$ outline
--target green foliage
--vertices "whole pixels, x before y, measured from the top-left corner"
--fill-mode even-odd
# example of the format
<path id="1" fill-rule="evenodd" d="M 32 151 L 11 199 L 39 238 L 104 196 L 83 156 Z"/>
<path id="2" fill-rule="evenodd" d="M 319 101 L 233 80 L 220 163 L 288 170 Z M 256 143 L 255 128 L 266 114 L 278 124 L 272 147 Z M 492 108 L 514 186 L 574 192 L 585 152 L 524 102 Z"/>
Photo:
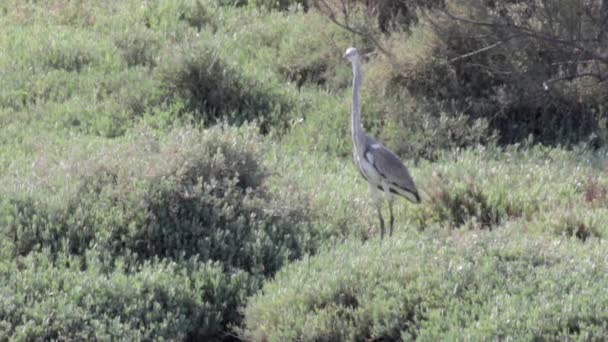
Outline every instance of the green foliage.
<path id="1" fill-rule="evenodd" d="M 159 75 L 167 97 L 178 97 L 185 105 L 185 109 L 193 113 L 199 119 L 208 124 L 212 124 L 222 117 L 227 118 L 229 122 L 238 124 L 256 119 L 260 121 L 263 130 L 267 131 L 269 127 L 276 123 L 289 108 L 289 102 L 281 96 L 279 91 L 246 76 L 236 66 L 231 64 L 222 57 L 217 49 L 211 46 L 206 42 L 192 42 L 177 48 L 179 52 L 169 51 L 162 58 L 162 62 L 159 66 Z"/>
<path id="2" fill-rule="evenodd" d="M 286 267 L 275 279 L 265 285 L 264 290 L 250 300 L 246 309 L 244 337 L 256 340 L 280 341 L 357 340 L 373 339 L 378 340 L 438 340 L 492 338 L 536 339 L 569 338 L 593 339 L 606 334 L 604 306 L 608 300 L 603 288 L 607 267 L 601 243 L 594 241 L 583 245 L 568 238 L 549 245 L 544 238 L 532 238 L 518 234 L 513 229 L 505 228 L 500 233 L 460 234 L 421 236 L 411 232 L 387 240 L 364 244 L 350 243 Z"/>
<path id="3" fill-rule="evenodd" d="M 154 260 L 137 267 L 118 261 L 117 266 L 109 269 L 94 251 L 83 257 L 60 256 L 55 263 L 49 262 L 54 258 L 47 253 L 35 253 L 12 262 L 1 262 L 0 273 L 4 280 L 0 288 L 2 303 L 0 307 L 0 335 L 2 339 L 29 340 L 69 340 L 114 339 L 146 340 L 153 339 L 178 340 L 205 340 L 221 338 L 228 322 L 237 320 L 236 307 L 242 302 L 252 286 L 246 273 L 240 272 L 230 275 L 223 272 L 221 264 L 199 261 L 195 258 L 178 263 Z"/>
<path id="4" fill-rule="evenodd" d="M 153 67 L 157 64 L 158 52 L 160 49 L 160 44 L 161 38 L 152 31 L 143 27 L 136 27 L 124 31 L 114 38 L 114 42 L 119 50 L 123 60 L 130 67 L 138 65 L 149 66 Z"/>
<path id="5" fill-rule="evenodd" d="M 325 153 L 301 151 L 296 145 L 291 146 L 286 143 L 279 146 L 275 146 L 266 153 L 265 164 L 271 169 L 282 170 L 269 177 L 268 184 L 271 191 L 276 194 L 283 203 L 289 203 L 293 206 L 297 203 L 305 203 L 306 217 L 312 222 L 319 234 L 318 238 L 322 245 L 330 245 L 350 238 L 358 240 L 368 240 L 378 233 L 376 212 L 370 200 L 367 186 L 356 169 L 351 159 L 337 159 L 331 155 Z M 400 215 L 402 207 L 396 205 L 396 213 Z"/>
<path id="6" fill-rule="evenodd" d="M 384 123 L 370 128 L 378 131 L 377 135 L 399 154 L 415 158 L 423 158 L 429 160 L 436 160 L 443 151 L 456 148 L 463 148 L 491 144 L 497 141 L 497 135 L 492 131 L 488 121 L 484 118 L 476 119 L 458 110 L 453 104 L 434 101 L 427 101 L 410 97 L 395 96 L 385 98 L 384 103 L 380 105 L 378 109 L 371 109 L 372 115 L 379 121 Z"/>
<path id="7" fill-rule="evenodd" d="M 321 93 L 311 90 L 307 88 L 303 88 L 300 94 L 300 102 L 302 106 L 301 112 L 296 115 L 291 123 L 290 135 L 286 136 L 283 142 L 286 145 L 297 147 L 300 151 L 304 147 L 307 151 L 325 153 L 342 157 L 348 157 L 352 155 L 352 143 L 350 123 L 350 109 L 347 100 L 349 97 L 345 94 L 341 96 L 334 96 L 327 92 Z"/>
<path id="8" fill-rule="evenodd" d="M 55 252 L 66 249 L 73 253 L 81 254 L 93 245 L 99 250 L 114 256 L 130 253 L 146 260 L 154 256 L 176 258 L 198 255 L 204 260 L 224 261 L 226 267 L 232 267 L 263 275 L 271 274 L 288 260 L 298 257 L 311 248 L 310 233 L 304 217 L 299 217 L 296 210 L 282 209 L 267 196 L 262 186 L 263 170 L 257 165 L 260 158 L 260 143 L 251 131 L 235 131 L 217 128 L 201 133 L 191 130 L 176 130 L 161 142 L 145 133 L 127 144 L 112 144 L 99 150 L 90 157 L 75 161 L 67 168 L 74 173 L 66 174 L 61 169 L 40 175 L 48 185 L 48 191 L 59 191 L 64 199 L 60 202 L 53 196 L 24 196 L 18 193 L 3 200 L 2 235 L 11 242 L 14 255 L 24 255 L 33 250 L 49 247 Z M 70 189 L 63 186 L 68 175 Z"/>
<path id="9" fill-rule="evenodd" d="M 507 220 L 522 219 L 534 221 L 548 213 L 548 218 L 571 202 L 582 202 L 576 209 L 586 210 L 587 206 L 591 207 L 592 203 L 583 200 L 585 189 L 577 184 L 584 184 L 589 174 L 596 174 L 598 170 L 592 162 L 600 157 L 581 150 L 575 152 L 580 154 L 577 158 L 560 150 L 538 146 L 534 148 L 518 148 L 514 146 L 505 150 L 494 147 L 483 148 L 444 155 L 439 162 L 421 165 L 420 177 L 416 178 L 426 198 L 421 206 L 413 208 L 413 214 L 420 227 L 432 226 L 437 223 L 451 227 L 467 227 L 473 229 L 497 227 Z M 549 231 L 547 221 L 543 219 L 543 224 L 534 224 L 541 231 Z"/>
<path id="10" fill-rule="evenodd" d="M 341 58 L 341 54 L 348 46 L 355 45 L 365 50 L 364 40 L 340 28 L 326 19 L 312 11 L 305 14 L 293 17 L 290 22 L 289 30 L 279 44 L 276 65 L 277 71 L 299 87 L 305 83 L 311 83 L 319 85 L 325 85 L 330 88 L 342 88 L 350 84 L 351 73 L 347 63 Z M 310 34 L 310 27 L 315 27 L 320 34 Z"/>
<path id="11" fill-rule="evenodd" d="M 0 95 L 0 105 L 13 110 L 15 115 L 7 116 L 7 121 L 11 121 L 16 125 L 39 127 L 42 132 L 58 128 L 74 132 L 112 137 L 122 135 L 134 120 L 152 107 L 160 104 L 159 84 L 149 76 L 149 72 L 141 67 L 125 69 L 113 43 L 105 37 L 95 32 L 60 26 L 44 27 L 40 25 L 19 27 L 8 27 L 4 40 L 0 44 L 8 52 L 0 57 L 2 80 L 3 91 Z"/>
<path id="12" fill-rule="evenodd" d="M 162 279 L 149 302 L 140 302 L 147 289 L 138 285 L 138 270 L 130 269 L 118 277 L 134 278 L 132 288 L 117 288 L 118 296 L 133 296 L 134 303 L 116 308 L 111 303 L 123 297 L 92 299 L 83 309 L 79 297 L 58 285 L 44 285 L 39 292 L 60 291 L 62 305 L 75 308 L 51 323 L 35 317 L 23 334 L 28 338 L 62 336 L 78 338 L 79 334 L 93 334 L 96 322 L 87 323 L 88 317 L 103 316 L 99 332 L 110 333 L 114 324 L 124 324 L 123 315 L 133 319 L 116 336 L 129 336 L 138 331 L 149 336 L 159 334 L 170 339 L 207 336 L 220 337 L 228 324 L 238 324 L 240 317 L 236 309 L 266 276 L 270 276 L 286 263 L 316 250 L 318 234 L 304 215 L 305 205 L 287 206 L 267 191 L 264 185 L 265 171 L 259 164 L 263 150 L 254 126 L 240 129 L 217 126 L 204 131 L 182 128 L 160 137 L 144 128 L 122 138 L 99 146 L 77 146 L 71 149 L 69 158 L 57 166 L 37 169 L 33 177 L 5 181 L 0 209 L 2 253 L 5 258 L 18 260 L 40 251 L 57 266 L 48 272 L 63 273 L 61 255 L 84 256 L 93 251 L 104 264 L 118 269 L 121 260 L 130 265 L 145 265 L 151 260 L 161 260 L 178 268 Z M 182 290 L 165 284 L 192 258 L 206 262 L 214 262 L 223 274 L 207 276 L 205 271 L 185 276 L 185 286 L 194 286 L 178 298 L 163 299 L 166 291 L 173 294 Z M 210 305 L 207 292 L 190 297 L 204 279 L 219 289 Z M 54 302 L 32 303 L 32 315 L 46 315 Z M 88 281 L 103 276 L 94 272 L 83 262 L 82 271 L 88 274 Z M 160 325 L 141 331 L 141 324 L 149 320 Z M 13 322 L 10 329 L 16 329 L 20 323 Z M 73 271 L 65 277 L 79 277 Z M 151 266 L 150 273 L 162 272 Z M 141 314 L 130 314 L 131 309 Z"/>
<path id="13" fill-rule="evenodd" d="M 172 2 L 156 1 L 152 1 L 144 5 L 142 15 L 145 25 L 155 30 L 166 31 L 184 31 L 184 26 L 194 28 L 199 31 L 205 29 L 215 29 L 217 23 L 214 17 L 216 7 L 212 1 L 200 0 L 181 0 Z"/>

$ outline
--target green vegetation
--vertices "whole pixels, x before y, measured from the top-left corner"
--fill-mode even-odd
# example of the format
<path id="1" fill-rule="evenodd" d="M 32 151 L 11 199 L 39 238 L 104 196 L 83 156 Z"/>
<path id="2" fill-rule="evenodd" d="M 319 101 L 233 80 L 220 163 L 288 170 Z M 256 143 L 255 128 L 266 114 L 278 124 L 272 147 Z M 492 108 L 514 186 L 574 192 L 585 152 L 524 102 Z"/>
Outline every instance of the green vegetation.
<path id="1" fill-rule="evenodd" d="M 255 340 L 283 341 L 288 340 L 308 341 L 367 340 L 453 340 L 468 339 L 561 340 L 571 338 L 585 340 L 601 339 L 607 332 L 605 306 L 608 300 L 603 284 L 606 280 L 607 264 L 602 244 L 594 242 L 583 245 L 567 238 L 557 238 L 552 241 L 524 234 L 516 227 L 504 226 L 495 234 L 472 233 L 447 235 L 436 232 L 424 234 L 409 232 L 410 236 L 401 235 L 388 241 L 374 241 L 362 245 L 357 242 L 344 244 L 316 258 L 306 259 L 289 266 L 251 300 L 246 310 L 247 336 Z"/>
<path id="2" fill-rule="evenodd" d="M 608 333 L 606 278 L 608 264 L 601 242 L 608 237 L 607 116 L 607 37 L 595 15 L 608 19 L 605 2 L 543 2 L 458 0 L 418 1 L 383 1 L 380 7 L 357 1 L 325 0 L 33 1 L 6 0 L 0 7 L 0 248 L 0 340 L 239 340 L 274 341 L 511 339 L 598 340 Z M 424 198 L 416 207 L 399 199 L 395 207 L 396 233 L 391 239 L 378 240 L 377 219 L 366 185 L 352 165 L 349 119 L 351 70 L 340 56 L 352 44 L 365 56 L 362 100 L 364 128 L 404 158 Z"/>

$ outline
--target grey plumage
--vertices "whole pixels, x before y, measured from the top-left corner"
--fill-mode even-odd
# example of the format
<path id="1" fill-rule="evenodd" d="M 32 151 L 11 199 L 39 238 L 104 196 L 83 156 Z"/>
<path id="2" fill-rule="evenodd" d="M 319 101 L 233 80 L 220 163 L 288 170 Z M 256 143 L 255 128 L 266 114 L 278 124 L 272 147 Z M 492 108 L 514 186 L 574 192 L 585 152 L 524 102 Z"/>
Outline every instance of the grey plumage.
<path id="1" fill-rule="evenodd" d="M 355 163 L 363 177 L 368 181 L 371 194 L 377 209 L 381 230 L 381 234 L 383 238 L 385 229 L 381 209 L 381 201 L 378 195 L 378 190 L 383 191 L 389 204 L 390 220 L 390 235 L 392 235 L 394 222 L 392 207 L 394 194 L 402 196 L 414 203 L 420 203 L 420 198 L 416 186 L 407 169 L 394 153 L 364 133 L 361 127 L 359 103 L 359 90 L 361 83 L 361 67 L 359 55 L 355 48 L 350 47 L 346 51 L 344 57 L 352 63 L 353 69 L 353 98 L 351 118 L 352 124 L 353 152 Z"/>

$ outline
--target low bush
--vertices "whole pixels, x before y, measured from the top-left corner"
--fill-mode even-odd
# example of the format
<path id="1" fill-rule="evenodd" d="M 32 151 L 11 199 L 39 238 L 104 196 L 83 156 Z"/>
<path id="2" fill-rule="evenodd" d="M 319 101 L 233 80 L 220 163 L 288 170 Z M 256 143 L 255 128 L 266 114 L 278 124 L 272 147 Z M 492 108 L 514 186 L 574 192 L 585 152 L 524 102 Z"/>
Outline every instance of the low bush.
<path id="1" fill-rule="evenodd" d="M 108 137 L 114 137 L 122 135 L 146 113 L 157 107 L 162 107 L 162 98 L 157 81 L 147 76 L 147 70 L 143 67 L 135 67 L 106 76 L 100 81 L 102 72 L 95 70 L 86 71 L 76 75 L 62 70 L 51 71 L 27 85 L 27 94 L 20 101 L 17 89 L 5 99 L 10 103 L 18 103 L 14 115 L 6 120 L 22 126 L 28 125 L 29 129 L 39 126 L 42 131 L 51 126 L 55 130 L 64 130 L 69 132 Z"/>
<path id="2" fill-rule="evenodd" d="M 226 128 L 215 128 L 201 133 L 184 129 L 175 131 L 161 142 L 145 134 L 127 144 L 111 144 L 101 149 L 92 156 L 39 176 L 47 184 L 47 190 L 38 194 L 6 196 L 3 200 L 2 235 L 12 243 L 13 255 L 25 255 L 31 251 L 47 248 L 54 252 L 65 250 L 80 255 L 93 246 L 111 256 L 132 254 L 143 260 L 155 257 L 169 257 L 175 259 L 197 255 L 203 260 L 221 261 L 228 268 L 236 268 L 260 275 L 270 275 L 287 261 L 299 257 L 313 248 L 311 232 L 305 218 L 300 216 L 297 208 L 285 208 L 274 202 L 262 185 L 264 171 L 257 163 L 261 157 L 260 142 L 250 129 L 238 131 Z M 48 192 L 62 193 L 61 202 Z M 65 180 L 67 175 L 70 189 L 66 189 Z"/>
<path id="3" fill-rule="evenodd" d="M 350 120 L 350 109 L 349 96 L 345 93 L 338 95 L 325 92 L 321 92 L 308 88 L 303 88 L 300 93 L 301 110 L 293 117 L 289 134 L 284 137 L 284 144 L 302 150 L 313 152 L 319 152 L 341 157 L 350 157 L 352 153 L 352 142 Z"/>
<path id="4" fill-rule="evenodd" d="M 68 131 L 110 137 L 120 136 L 146 112 L 161 104 L 160 85 L 143 65 L 126 69 L 125 65 L 132 62 L 145 64 L 152 61 L 122 61 L 117 52 L 117 48 L 107 38 L 93 31 L 79 30 L 69 27 L 46 27 L 36 24 L 22 27 L 10 27 L 6 31 L 6 39 L 0 42 L 1 46 L 7 50 L 7 54 L 0 56 L 0 72 L 3 76 L 1 82 L 4 90 L 0 96 L 0 105 L 13 110 L 15 114 L 8 119 L 31 130 L 35 126 L 44 131 L 62 129 Z M 154 58 L 132 56 L 124 58 Z"/>
<path id="5" fill-rule="evenodd" d="M 574 217 L 584 218 L 589 209 L 604 207 L 601 194 L 595 195 L 590 192 L 601 190 L 606 181 L 597 178 L 598 166 L 594 165 L 602 160 L 601 153 L 597 154 L 579 149 L 575 152 L 568 152 L 558 149 L 540 146 L 523 148 L 515 146 L 507 148 L 489 147 L 444 153 L 436 163 L 423 162 L 412 172 L 419 189 L 423 194 L 423 201 L 421 205 L 413 206 L 410 211 L 415 222 L 421 228 L 429 227 L 439 224 L 445 227 L 467 227 L 473 229 L 491 229 L 511 220 L 522 220 L 529 223 L 536 231 L 562 233 L 568 231 L 572 234 L 576 234 L 576 229 L 555 227 L 557 221 L 564 223 L 569 220 L 547 220 L 551 217 L 563 216 L 566 212 L 564 208 L 572 208 Z M 597 212 L 591 226 L 598 227 L 600 216 Z M 596 183 L 589 183 L 590 174 L 594 177 Z M 592 222 L 585 220 L 587 226 Z"/>
<path id="6" fill-rule="evenodd" d="M 484 118 L 474 119 L 469 115 L 456 108 L 450 102 L 427 101 L 423 99 L 414 99 L 409 96 L 387 96 L 382 103 L 370 105 L 371 116 L 375 121 L 370 128 L 372 132 L 377 130 L 376 136 L 400 155 L 418 160 L 422 158 L 433 161 L 438 159 L 442 152 L 452 149 L 459 149 L 496 143 L 498 136 L 491 128 L 488 120 Z M 369 95 L 377 98 L 380 94 Z"/>
<path id="7" fill-rule="evenodd" d="M 135 26 L 122 32 L 114 38 L 114 43 L 119 50 L 123 60 L 130 67 L 138 65 L 148 66 L 152 67 L 156 66 L 158 55 L 161 45 L 161 40 L 155 32 L 144 27 L 139 26 Z"/>
<path id="8" fill-rule="evenodd" d="M 118 261 L 116 267 L 109 267 L 101 261 L 94 251 L 85 256 L 78 257 L 63 255 L 51 262 L 55 258 L 47 253 L 34 253 L 14 261 L 0 261 L 0 274 L 4 280 L 0 287 L 0 338 L 12 340 L 62 340 L 119 339 L 142 340 L 158 339 L 171 340 L 224 340 L 227 323 L 239 320 L 237 308 L 251 290 L 252 285 L 247 274 L 242 272 L 226 275 L 221 264 L 190 259 L 178 263 L 154 260 L 137 267 Z"/>
<path id="9" fill-rule="evenodd" d="M 41 25 L 31 25 L 19 27 L 9 26 L 5 31 L 5 38 L 0 42 L 0 46 L 7 52 L 0 57 L 1 72 L 3 76 L 1 82 L 4 90 L 0 98 L 0 105 L 19 110 L 30 105 L 46 101 L 52 98 L 59 100 L 67 99 L 74 93 L 80 92 L 81 81 L 78 76 L 82 74 L 87 74 L 96 70 L 101 70 L 107 74 L 109 70 L 118 70 L 120 63 L 119 59 L 114 57 L 114 49 L 108 41 L 91 32 L 77 30 L 67 27 L 48 28 Z"/>
<path id="10" fill-rule="evenodd" d="M 437 340 L 495 338 L 535 339 L 598 338 L 606 333 L 604 307 L 608 302 L 603 286 L 608 268 L 601 243 L 595 240 L 582 244 L 575 239 L 563 239 L 552 242 L 545 237 L 533 238 L 506 228 L 497 233 L 467 233 L 420 235 L 410 232 L 385 240 L 362 244 L 351 242 L 311 258 L 300 261 L 285 268 L 256 295 L 249 301 L 245 313 L 245 328 L 241 336 L 256 341 L 383 340 Z"/>
<path id="11" fill-rule="evenodd" d="M 269 190 L 285 203 L 305 203 L 306 218 L 311 221 L 316 228 L 318 241 L 321 246 L 332 245 L 339 241 L 350 239 L 364 241 L 379 233 L 377 215 L 371 200 L 366 182 L 360 175 L 351 159 L 337 158 L 330 154 L 304 151 L 296 145 L 290 145 L 286 143 L 279 146 L 273 146 L 266 155 L 265 165 L 270 169 L 281 170 L 268 177 Z M 401 211 L 401 205 L 395 205 L 395 211 L 398 215 Z"/>
<path id="12" fill-rule="evenodd" d="M 237 306 L 258 287 L 264 278 L 272 275 L 286 263 L 317 250 L 319 234 L 307 216 L 307 203 L 289 203 L 269 192 L 265 184 L 266 171 L 260 164 L 263 147 L 254 125 L 237 129 L 221 125 L 202 131 L 190 128 L 176 129 L 166 136 L 156 137 L 154 132 L 143 128 L 114 141 L 104 141 L 94 146 L 75 144 L 64 157 L 40 155 L 33 170 L 22 178 L 1 181 L 3 197 L 0 203 L 0 234 L 3 260 L 20 260 L 41 252 L 52 266 L 47 279 L 60 282 L 41 285 L 40 294 L 54 292 L 69 309 L 50 321 L 43 319 L 57 303 L 51 299 L 30 301 L 32 320 L 27 327 L 19 328 L 21 321 L 6 323 L 8 331 L 43 338 L 84 338 L 98 327 L 108 335 L 116 324 L 119 335 L 145 334 L 174 337 L 168 339 L 219 337 L 228 324 L 239 324 Z M 105 278 L 103 274 L 91 269 L 85 256 L 93 252 L 109 272 L 119 272 L 106 279 L 112 284 L 114 276 L 118 276 L 118 293 L 102 299 L 86 299 L 98 290 L 88 288 L 76 294 L 61 285 L 61 277 L 69 277 L 65 282 L 85 274 L 85 279 Z M 121 263 L 143 267 L 142 282 L 149 278 L 148 273 L 169 272 L 159 280 L 162 284 L 139 287 L 139 269 L 121 270 Z M 190 274 L 179 270 L 193 258 L 203 263 L 213 263 L 211 270 L 204 269 Z M 63 269 L 64 255 L 81 260 L 79 271 Z M 179 286 L 191 287 L 177 298 L 182 289 L 164 282 L 177 278 Z M 120 301 L 123 295 L 133 297 L 118 308 L 109 302 Z"/>
<path id="13" fill-rule="evenodd" d="M 214 16 L 215 2 L 206 0 L 181 0 L 170 2 L 150 2 L 142 6 L 135 1 L 135 5 L 143 8 L 140 18 L 142 19 L 144 25 L 157 31 L 172 33 L 184 32 L 184 26 L 193 28 L 198 31 L 205 30 L 215 30 L 217 23 L 217 17 Z"/>
<path id="14" fill-rule="evenodd" d="M 158 69 L 158 75 L 167 98 L 176 98 L 183 102 L 187 111 L 193 113 L 196 118 L 207 124 L 212 124 L 224 120 L 236 124 L 257 120 L 260 124 L 264 133 L 275 127 L 280 128 L 291 105 L 279 90 L 271 87 L 245 75 L 237 66 L 230 63 L 208 41 L 188 42 L 184 46 L 176 47 L 180 52 L 168 51 L 162 56 Z"/>

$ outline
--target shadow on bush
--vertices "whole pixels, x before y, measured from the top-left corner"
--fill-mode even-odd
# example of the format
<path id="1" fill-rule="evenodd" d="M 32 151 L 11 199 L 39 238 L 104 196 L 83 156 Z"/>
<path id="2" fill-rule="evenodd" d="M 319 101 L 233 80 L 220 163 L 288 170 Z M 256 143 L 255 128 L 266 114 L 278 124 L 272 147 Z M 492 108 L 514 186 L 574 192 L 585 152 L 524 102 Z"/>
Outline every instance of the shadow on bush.
<path id="1" fill-rule="evenodd" d="M 506 1 L 486 2 L 475 0 L 459 0 L 448 3 L 446 12 L 439 10 L 428 11 L 422 20 L 412 28 L 412 37 L 423 36 L 423 44 L 415 44 L 405 39 L 401 44 L 419 53 L 405 53 L 398 48 L 394 51 L 397 58 L 392 84 L 405 86 L 414 97 L 423 97 L 441 102 L 448 100 L 457 104 L 459 109 L 475 119 L 480 118 L 487 120 L 490 129 L 498 131 L 500 143 L 520 142 L 532 136 L 537 142 L 548 144 L 569 144 L 587 140 L 593 135 L 593 143 L 606 143 L 597 136 L 605 136 L 605 128 L 601 124 L 606 117 L 604 108 L 608 102 L 608 94 L 602 80 L 592 75 L 604 75 L 608 65 L 584 51 L 603 51 L 606 45 L 600 24 L 594 23 L 588 11 L 599 4 L 572 4 L 572 9 L 566 3 L 537 5 Z M 581 34 L 574 34 L 578 27 L 586 27 Z M 572 37 L 572 45 L 558 43 L 569 39 Z M 581 16 L 572 16 L 576 10 Z M 458 13 L 453 17 L 445 14 Z M 467 18 L 459 21 L 454 17 Z M 538 22 L 542 28 L 537 32 Z M 473 23 L 492 23 L 487 25 Z"/>

